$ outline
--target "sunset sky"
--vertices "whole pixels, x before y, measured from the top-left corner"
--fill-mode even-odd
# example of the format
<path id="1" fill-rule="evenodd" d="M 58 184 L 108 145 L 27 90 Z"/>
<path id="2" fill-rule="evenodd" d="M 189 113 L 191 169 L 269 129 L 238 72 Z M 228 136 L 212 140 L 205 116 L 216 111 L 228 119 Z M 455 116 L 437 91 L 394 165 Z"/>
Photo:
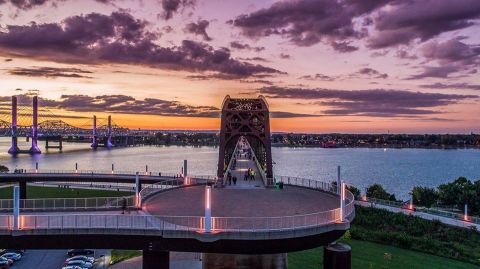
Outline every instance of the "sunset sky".
<path id="1" fill-rule="evenodd" d="M 8 120 L 10 97 L 19 94 L 22 104 L 28 104 L 27 96 L 39 94 L 43 114 L 62 116 L 66 122 L 79 125 L 89 122 L 93 113 L 104 119 L 110 113 L 117 124 L 133 128 L 164 129 L 203 129 L 214 130 L 219 128 L 219 110 L 224 97 L 250 97 L 265 96 L 270 106 L 273 131 L 364 133 L 480 133 L 480 0 L 310 0 L 284 1 L 220 0 L 0 0 L 0 119 Z"/>

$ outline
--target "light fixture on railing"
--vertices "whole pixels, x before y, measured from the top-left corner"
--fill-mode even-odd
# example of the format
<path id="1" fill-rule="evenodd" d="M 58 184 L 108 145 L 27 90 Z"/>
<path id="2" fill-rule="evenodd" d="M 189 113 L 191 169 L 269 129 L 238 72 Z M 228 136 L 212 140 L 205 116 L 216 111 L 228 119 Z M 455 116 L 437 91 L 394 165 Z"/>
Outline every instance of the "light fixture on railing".
<path id="1" fill-rule="evenodd" d="M 211 188 L 210 186 L 206 186 L 205 191 L 205 209 L 204 228 L 204 232 L 206 233 L 210 233 L 212 229 L 212 225 L 211 208 Z"/>

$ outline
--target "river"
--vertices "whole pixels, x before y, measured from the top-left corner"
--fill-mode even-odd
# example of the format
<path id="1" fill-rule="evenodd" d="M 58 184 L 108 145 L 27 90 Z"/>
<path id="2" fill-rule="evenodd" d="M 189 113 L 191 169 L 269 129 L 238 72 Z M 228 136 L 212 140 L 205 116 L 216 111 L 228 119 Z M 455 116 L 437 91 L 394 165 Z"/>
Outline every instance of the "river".
<path id="1" fill-rule="evenodd" d="M 480 150 L 470 149 L 447 150 L 427 149 L 388 149 L 344 148 L 334 149 L 273 147 L 272 152 L 274 163 L 274 171 L 275 175 L 295 176 L 330 181 L 335 180 L 337 165 L 341 166 L 343 179 L 364 191 L 366 187 L 374 183 L 381 183 L 388 191 L 396 194 L 397 198 L 407 199 L 411 188 L 418 185 L 432 187 L 451 181 L 460 176 L 464 176 L 472 180 L 480 180 Z M 73 170 L 77 162 L 79 170 L 110 170 L 113 162 L 115 170 L 132 171 L 144 171 L 147 164 L 149 171 L 158 171 L 176 173 L 180 173 L 184 158 L 189 161 L 189 174 L 204 175 L 215 175 L 219 148 L 214 147 L 166 146 L 155 147 L 145 146 L 124 148 L 91 150 L 88 144 L 64 143 L 64 149 L 61 153 L 56 149 L 45 150 L 43 142 L 39 142 L 44 153 L 35 156 L 23 155 L 12 157 L 7 152 L 10 142 L 8 138 L 0 138 L 0 163 L 12 169 L 18 168 L 33 169 L 38 161 L 40 170 Z M 22 139 L 19 144 L 22 149 L 29 149 L 29 144 Z"/>

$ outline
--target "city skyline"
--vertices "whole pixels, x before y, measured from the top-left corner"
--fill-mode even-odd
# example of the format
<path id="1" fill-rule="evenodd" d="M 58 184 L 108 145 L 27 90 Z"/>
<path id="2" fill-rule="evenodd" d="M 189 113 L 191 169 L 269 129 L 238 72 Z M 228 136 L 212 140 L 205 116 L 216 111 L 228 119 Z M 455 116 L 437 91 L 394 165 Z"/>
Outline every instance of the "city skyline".
<path id="1" fill-rule="evenodd" d="M 219 112 L 222 100 L 228 94 L 234 97 L 248 97 L 265 96 L 269 102 L 272 120 L 272 131 L 367 133 L 455 133 L 480 132 L 477 118 L 480 113 L 479 90 L 480 38 L 475 33 L 479 31 L 480 2 L 472 0 L 388 1 L 323 0 L 315 1 L 231 1 L 159 0 L 152 1 L 92 0 L 79 2 L 70 0 L 12 1 L 0 1 L 0 102 L 3 114 L 12 95 L 39 95 L 41 106 L 69 121 L 80 122 L 96 113 L 100 118 L 112 113 L 115 120 L 131 128 L 162 129 L 190 129 L 213 130 L 219 128 Z"/>

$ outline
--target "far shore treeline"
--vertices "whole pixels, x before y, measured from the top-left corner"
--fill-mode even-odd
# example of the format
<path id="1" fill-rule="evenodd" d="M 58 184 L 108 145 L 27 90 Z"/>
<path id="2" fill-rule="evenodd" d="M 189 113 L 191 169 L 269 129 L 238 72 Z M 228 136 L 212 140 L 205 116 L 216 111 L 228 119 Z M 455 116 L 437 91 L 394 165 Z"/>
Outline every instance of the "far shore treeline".
<path id="1" fill-rule="evenodd" d="M 336 133 L 326 134 L 313 134 L 291 133 L 274 132 L 271 136 L 272 146 L 279 147 L 312 147 L 335 148 L 414 148 L 437 149 L 456 149 L 473 148 L 480 149 L 480 134 L 373 134 L 340 134 Z M 167 146 L 171 145 L 190 146 L 218 146 L 219 142 L 218 131 L 174 131 L 158 130 L 151 136 L 132 138 L 136 140 L 132 142 L 136 145 L 156 145 Z M 77 138 L 70 137 L 63 140 L 67 142 L 79 142 L 90 143 L 88 138 L 81 137 Z"/>

